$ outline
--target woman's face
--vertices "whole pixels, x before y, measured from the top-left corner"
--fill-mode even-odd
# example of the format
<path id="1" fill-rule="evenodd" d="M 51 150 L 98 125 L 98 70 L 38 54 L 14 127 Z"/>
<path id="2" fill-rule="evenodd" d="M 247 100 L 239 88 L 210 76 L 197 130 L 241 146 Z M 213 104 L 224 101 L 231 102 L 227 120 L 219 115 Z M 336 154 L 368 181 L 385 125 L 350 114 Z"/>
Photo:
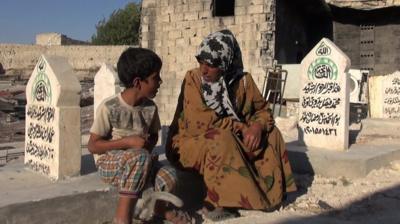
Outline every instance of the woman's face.
<path id="1" fill-rule="evenodd" d="M 217 68 L 218 67 L 213 67 L 204 62 L 199 62 L 199 63 L 201 74 L 204 80 L 208 82 L 214 82 L 218 81 L 221 75 L 221 69 Z"/>

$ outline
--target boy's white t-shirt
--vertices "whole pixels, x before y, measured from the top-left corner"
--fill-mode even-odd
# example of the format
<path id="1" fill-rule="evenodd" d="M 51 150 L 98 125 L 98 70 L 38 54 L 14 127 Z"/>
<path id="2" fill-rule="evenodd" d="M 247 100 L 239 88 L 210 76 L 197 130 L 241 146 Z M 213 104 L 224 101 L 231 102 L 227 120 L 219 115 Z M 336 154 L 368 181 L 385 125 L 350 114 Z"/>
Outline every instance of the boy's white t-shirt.
<path id="1" fill-rule="evenodd" d="M 90 130 L 90 132 L 104 137 L 109 137 L 113 140 L 119 139 L 131 135 L 137 135 L 144 136 L 158 133 L 161 127 L 157 106 L 151 99 L 147 99 L 140 105 L 134 107 L 127 104 L 122 98 L 120 93 L 104 100 L 98 107 L 96 113 L 96 117 Z"/>

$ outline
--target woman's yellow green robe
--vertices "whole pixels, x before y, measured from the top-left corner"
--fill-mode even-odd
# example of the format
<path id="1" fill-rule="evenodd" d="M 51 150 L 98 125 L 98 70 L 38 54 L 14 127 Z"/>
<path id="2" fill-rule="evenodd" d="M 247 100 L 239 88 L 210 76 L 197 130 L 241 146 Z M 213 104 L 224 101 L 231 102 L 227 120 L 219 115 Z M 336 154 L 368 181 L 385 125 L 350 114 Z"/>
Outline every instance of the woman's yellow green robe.
<path id="1" fill-rule="evenodd" d="M 179 99 L 174 119 L 170 127 L 169 136 L 167 140 L 167 157 L 172 162 L 178 163 L 181 167 L 195 170 L 203 176 L 207 189 L 206 201 L 217 207 L 231 207 L 266 210 L 272 209 L 281 203 L 284 192 L 296 191 L 296 189 L 284 142 L 280 132 L 276 127 L 267 127 L 272 116 L 265 100 L 261 95 L 250 74 L 246 73 L 241 79 L 234 84 L 229 91 L 230 95 L 234 96 L 233 100 L 236 107 L 236 112 L 242 116 L 245 124 L 250 125 L 253 121 L 261 124 L 263 128 L 263 140 L 259 149 L 252 151 L 248 150 L 243 144 L 240 137 L 234 132 L 244 124 L 227 117 L 221 118 L 211 109 L 206 106 L 202 98 L 201 83 L 201 77 L 199 69 L 192 69 L 186 74 Z"/>

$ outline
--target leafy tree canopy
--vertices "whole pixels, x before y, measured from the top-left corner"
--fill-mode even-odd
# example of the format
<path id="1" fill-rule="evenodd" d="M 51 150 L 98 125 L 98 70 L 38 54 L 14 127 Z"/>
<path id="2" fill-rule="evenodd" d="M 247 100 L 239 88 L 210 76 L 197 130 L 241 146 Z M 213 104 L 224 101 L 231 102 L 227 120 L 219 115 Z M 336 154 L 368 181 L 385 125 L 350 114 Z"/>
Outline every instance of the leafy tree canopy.
<path id="1" fill-rule="evenodd" d="M 134 45 L 138 44 L 139 31 L 140 23 L 140 3 L 136 3 L 132 2 L 127 4 L 124 9 L 115 10 L 106 21 L 104 17 L 96 26 L 96 34 L 92 35 L 92 44 L 99 45 Z"/>

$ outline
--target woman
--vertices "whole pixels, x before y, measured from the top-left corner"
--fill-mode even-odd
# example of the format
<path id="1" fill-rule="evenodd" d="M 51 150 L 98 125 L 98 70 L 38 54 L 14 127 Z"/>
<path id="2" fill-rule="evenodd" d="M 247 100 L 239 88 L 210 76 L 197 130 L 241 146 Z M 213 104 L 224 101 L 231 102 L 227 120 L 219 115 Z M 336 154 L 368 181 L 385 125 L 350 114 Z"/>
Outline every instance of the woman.
<path id="1" fill-rule="evenodd" d="M 283 193 L 296 190 L 284 142 L 279 131 L 274 125 L 274 121 L 268 105 L 260 93 L 250 74 L 243 72 L 243 66 L 240 49 L 234 35 L 228 30 L 223 30 L 211 34 L 203 40 L 196 56 L 200 66 L 187 72 L 182 87 L 175 116 L 170 128 L 167 144 L 167 156 L 170 161 L 186 169 L 193 169 L 202 175 L 207 189 L 207 195 L 205 199 L 206 215 L 213 221 L 233 216 L 226 208 L 242 208 L 247 209 L 270 210 L 275 208 L 282 202 Z"/>

